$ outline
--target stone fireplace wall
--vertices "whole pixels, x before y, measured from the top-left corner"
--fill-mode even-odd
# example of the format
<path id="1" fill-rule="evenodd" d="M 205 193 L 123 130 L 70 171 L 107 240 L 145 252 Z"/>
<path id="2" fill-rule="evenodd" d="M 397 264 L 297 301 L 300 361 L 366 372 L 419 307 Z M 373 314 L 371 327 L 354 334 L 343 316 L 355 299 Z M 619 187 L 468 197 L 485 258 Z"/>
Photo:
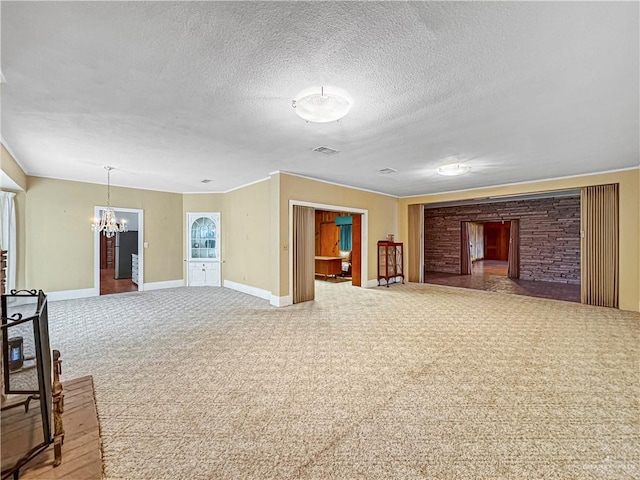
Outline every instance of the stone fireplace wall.
<path id="1" fill-rule="evenodd" d="M 580 196 L 565 197 L 508 201 L 504 202 L 425 209 L 425 270 L 460 274 L 461 221 L 486 222 L 496 222 L 516 219 L 520 220 L 520 279 L 580 284 Z"/>

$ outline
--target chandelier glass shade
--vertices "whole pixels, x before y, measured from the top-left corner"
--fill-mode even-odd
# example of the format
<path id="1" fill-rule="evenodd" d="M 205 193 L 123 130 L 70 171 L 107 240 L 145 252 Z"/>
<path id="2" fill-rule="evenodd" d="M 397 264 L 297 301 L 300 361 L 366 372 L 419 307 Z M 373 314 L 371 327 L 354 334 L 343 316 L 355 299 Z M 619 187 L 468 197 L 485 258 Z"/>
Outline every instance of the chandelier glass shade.
<path id="1" fill-rule="evenodd" d="M 311 89 L 304 90 L 297 95 L 297 98 L 292 101 L 292 105 L 295 110 L 297 115 L 309 122 L 324 123 L 335 121 L 340 119 L 346 115 L 351 109 L 353 102 L 349 95 L 344 90 L 334 87 L 315 87 Z"/>
<path id="2" fill-rule="evenodd" d="M 107 171 L 108 180 L 107 185 L 107 208 L 102 209 L 101 218 L 95 218 L 91 226 L 93 232 L 102 232 L 104 236 L 108 238 L 112 237 L 117 233 L 127 232 L 126 221 L 123 219 L 119 224 L 117 221 L 115 211 L 110 205 L 110 172 L 114 167 L 104 167 Z"/>

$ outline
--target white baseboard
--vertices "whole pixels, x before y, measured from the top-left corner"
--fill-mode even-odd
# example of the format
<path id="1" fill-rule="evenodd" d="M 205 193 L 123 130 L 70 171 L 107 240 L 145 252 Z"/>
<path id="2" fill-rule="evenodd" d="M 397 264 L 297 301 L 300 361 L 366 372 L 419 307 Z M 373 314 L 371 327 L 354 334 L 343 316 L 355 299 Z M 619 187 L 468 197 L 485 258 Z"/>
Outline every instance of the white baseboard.
<path id="1" fill-rule="evenodd" d="M 279 307 L 285 307 L 293 304 L 290 296 L 285 296 L 279 297 L 271 294 L 270 299 L 270 303 L 272 306 Z"/>
<path id="2" fill-rule="evenodd" d="M 369 280 L 361 286 L 363 286 L 363 288 L 370 288 L 377 287 L 378 285 L 378 281 L 376 280 Z"/>
<path id="3" fill-rule="evenodd" d="M 184 280 L 180 279 L 180 280 L 165 281 L 157 282 L 144 283 L 143 291 L 145 291 L 161 289 L 181 287 L 185 286 Z"/>
<path id="4" fill-rule="evenodd" d="M 269 300 L 271 299 L 271 292 L 266 290 L 251 286 L 235 282 L 228 280 L 224 280 L 223 287 L 227 288 L 251 295 L 262 299 Z"/>
<path id="5" fill-rule="evenodd" d="M 264 299 L 269 300 L 271 305 L 277 307 L 285 307 L 292 304 L 290 295 L 279 297 L 271 294 L 271 292 L 263 289 L 227 280 L 224 280 L 224 287 L 252 295 Z"/>
<path id="6" fill-rule="evenodd" d="M 99 296 L 99 290 L 94 288 L 90 288 L 86 289 L 82 289 L 50 292 L 46 292 L 48 301 L 54 301 L 84 298 Z"/>

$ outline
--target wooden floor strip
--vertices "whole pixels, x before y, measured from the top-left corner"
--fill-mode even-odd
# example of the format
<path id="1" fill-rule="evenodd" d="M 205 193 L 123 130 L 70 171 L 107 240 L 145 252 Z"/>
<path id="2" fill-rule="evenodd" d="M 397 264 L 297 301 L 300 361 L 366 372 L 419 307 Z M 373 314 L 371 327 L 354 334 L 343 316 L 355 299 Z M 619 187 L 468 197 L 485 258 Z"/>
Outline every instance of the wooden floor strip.
<path id="1" fill-rule="evenodd" d="M 63 383 L 65 408 L 63 419 L 65 438 L 62 450 L 62 464 L 53 468 L 54 455 L 52 446 L 32 460 L 20 470 L 20 479 L 58 479 L 89 480 L 102 478 L 101 443 L 94 394 L 92 377 L 86 376 Z M 21 457 L 12 447 L 32 444 L 39 440 L 39 431 L 33 431 L 33 425 L 39 426 L 39 402 L 32 402 L 29 412 L 25 414 L 23 409 L 18 408 L 2 418 L 2 465 L 6 468 L 5 461 Z"/>

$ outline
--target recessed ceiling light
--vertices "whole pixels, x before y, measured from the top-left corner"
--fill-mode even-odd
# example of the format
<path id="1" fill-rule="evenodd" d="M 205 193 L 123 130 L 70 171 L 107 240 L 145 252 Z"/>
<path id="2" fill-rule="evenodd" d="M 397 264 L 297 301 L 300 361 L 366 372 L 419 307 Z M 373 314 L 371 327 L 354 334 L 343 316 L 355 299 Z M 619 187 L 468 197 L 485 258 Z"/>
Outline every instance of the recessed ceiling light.
<path id="1" fill-rule="evenodd" d="M 301 91 L 291 103 L 297 115 L 309 122 L 324 123 L 336 121 L 345 116 L 351 109 L 353 102 L 350 96 L 342 89 L 334 87 L 327 86 L 323 87 L 315 87 Z"/>
<path id="2" fill-rule="evenodd" d="M 464 174 L 470 171 L 470 167 L 466 165 L 458 163 L 449 163 L 438 167 L 437 171 L 440 175 L 449 176 L 455 176 Z"/>

